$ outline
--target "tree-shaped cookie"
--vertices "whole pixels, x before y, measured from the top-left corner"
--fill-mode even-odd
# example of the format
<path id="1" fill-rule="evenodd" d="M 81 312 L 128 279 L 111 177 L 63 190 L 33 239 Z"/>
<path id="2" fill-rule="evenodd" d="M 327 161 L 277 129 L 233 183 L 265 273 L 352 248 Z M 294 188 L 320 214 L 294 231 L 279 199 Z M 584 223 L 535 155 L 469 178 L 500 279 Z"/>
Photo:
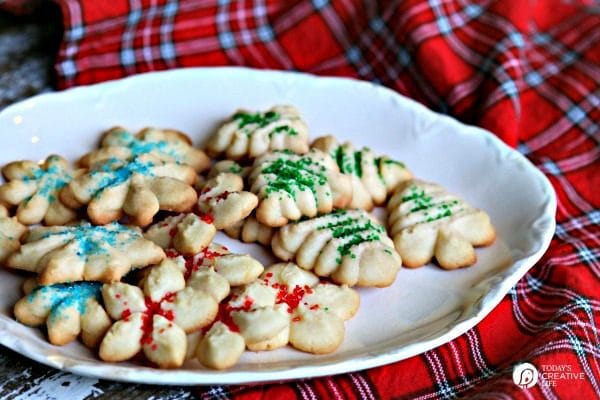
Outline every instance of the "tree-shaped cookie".
<path id="1" fill-rule="evenodd" d="M 190 166 L 162 161 L 149 153 L 130 160 L 122 160 L 115 158 L 109 158 L 91 166 L 86 173 L 70 182 L 61 192 L 60 199 L 70 207 L 75 209 L 87 204 L 87 213 L 91 221 L 96 224 L 104 224 L 118 220 L 125 214 L 134 225 L 145 226 L 151 223 L 155 214 L 160 210 L 183 212 L 189 211 L 197 202 L 197 194 L 192 185 L 196 179 L 196 173 Z"/>
<path id="2" fill-rule="evenodd" d="M 436 184 L 415 180 L 411 180 L 400 185 L 388 203 L 388 226 L 396 248 L 402 257 L 404 265 L 411 268 L 420 267 L 435 258 L 440 266 L 446 269 L 453 269 L 467 266 L 476 262 L 476 256 L 473 246 L 488 246 L 495 240 L 495 231 L 486 213 L 472 207 L 459 198 L 446 192 L 442 187 Z"/>
<path id="3" fill-rule="evenodd" d="M 0 186 L 0 202 L 12 206 L 17 206 L 16 215 L 20 222 L 27 225 L 41 223 L 48 225 L 59 225 L 67 223 L 76 219 L 76 212 L 65 206 L 59 197 L 60 190 L 68 184 L 79 172 L 73 171 L 66 160 L 56 155 L 51 155 L 43 163 L 39 164 L 32 161 L 16 161 L 8 164 L 2 168 L 2 173 L 7 182 Z"/>
<path id="4" fill-rule="evenodd" d="M 222 369 L 231 367 L 237 362 L 245 347 L 253 351 L 272 350 L 289 344 L 300 350 L 317 354 L 334 352 L 344 340 L 344 321 L 350 319 L 357 311 L 359 304 L 358 293 L 348 287 L 319 282 L 319 277 L 292 264 L 280 263 L 266 269 L 259 280 L 236 290 L 228 303 L 222 305 L 217 320 L 202 338 L 196 350 L 196 355 L 201 363 L 209 368 Z"/>
<path id="5" fill-rule="evenodd" d="M 391 159 L 386 156 L 377 156 L 368 148 L 357 149 L 349 142 L 339 143 L 334 136 L 329 135 L 318 138 L 313 142 L 312 146 L 332 156 L 342 173 L 350 176 L 352 181 L 352 203 L 347 207 L 364 209 L 370 211 L 374 206 L 383 204 L 388 196 L 400 182 L 410 179 L 412 175 L 401 162 Z"/>
<path id="6" fill-rule="evenodd" d="M 340 173 L 338 167 L 330 156 L 318 150 L 312 150 L 308 153 L 303 155 L 297 155 L 287 151 L 280 151 L 266 154 L 256 159 L 248 179 L 252 192 L 257 194 L 259 198 L 259 204 L 256 213 L 257 220 L 263 224 L 273 227 L 279 227 L 303 217 L 313 217 L 320 213 L 329 213 L 335 208 L 342 208 L 351 202 L 352 194 L 352 187 L 349 177 Z"/>
<path id="7" fill-rule="evenodd" d="M 183 213 L 177 215 L 171 216 L 149 227 L 144 236 L 164 249 L 174 248 L 179 252 L 186 255 L 198 253 L 207 247 L 212 241 L 216 233 L 216 229 L 213 223 L 213 216 L 205 214 L 199 216 L 192 213 Z"/>
<path id="8" fill-rule="evenodd" d="M 73 283 L 63 283 L 36 287 L 29 293 L 15 304 L 14 313 L 17 320 L 31 326 L 39 326 L 45 324 L 47 328 L 49 341 L 55 345 L 66 345 L 80 336 L 84 344 L 89 347 L 95 348 L 111 324 L 111 321 L 104 309 L 100 304 L 100 291 L 102 284 L 97 282 L 75 282 Z"/>
<path id="9" fill-rule="evenodd" d="M 207 152 L 214 157 L 223 155 L 228 159 L 236 160 L 244 158 L 255 158 L 270 151 L 287 149 L 295 153 L 301 154 L 308 151 L 308 130 L 298 110 L 291 106 L 276 106 L 264 112 L 253 112 L 242 110 L 235 113 L 228 121 L 224 123 L 210 140 L 207 146 Z"/>
<path id="10" fill-rule="evenodd" d="M 198 208 L 202 214 L 212 216 L 214 225 L 218 229 L 223 229 L 232 226 L 247 217 L 256 207 L 258 203 L 258 199 L 256 195 L 244 190 L 244 184 L 241 177 L 232 173 L 223 172 L 218 174 L 204 183 L 201 187 L 198 202 Z"/>
<path id="11" fill-rule="evenodd" d="M 120 282 L 103 285 L 102 294 L 107 311 L 116 322 L 111 326 L 100 344 L 99 355 L 102 360 L 113 362 L 126 361 L 142 351 L 146 358 L 161 368 L 176 368 L 183 364 L 187 349 L 186 333 L 191 333 L 211 323 L 217 314 L 219 304 L 209 293 L 186 284 L 184 262 L 182 258 L 173 259 L 167 258 L 159 265 L 151 268 L 141 283 L 142 288 Z"/>
<path id="12" fill-rule="evenodd" d="M 79 164 L 87 168 L 101 161 L 112 158 L 124 160 L 130 160 L 145 154 L 150 154 L 166 162 L 189 165 L 198 173 L 210 167 L 210 161 L 204 152 L 193 147 L 191 141 L 188 136 L 181 132 L 170 129 L 144 128 L 136 134 L 117 126 L 105 132 L 102 136 L 100 148 L 89 153 L 80 159 Z"/>
<path id="13" fill-rule="evenodd" d="M 8 256 L 20 248 L 20 240 L 27 230 L 25 226 L 18 222 L 17 217 L 10 217 L 7 209 L 0 203 L 0 263 L 3 263 Z"/>
<path id="14" fill-rule="evenodd" d="M 19 250 L 8 257 L 5 266 L 38 273 L 38 282 L 43 285 L 82 280 L 108 282 L 118 281 L 133 268 L 144 267 L 161 261 L 165 256 L 164 251 L 152 242 L 144 238 L 139 230 L 115 223 L 104 226 L 94 226 L 86 222 L 77 225 L 33 228 L 28 234 Z"/>
<path id="15" fill-rule="evenodd" d="M 332 213 L 290 224 L 281 228 L 273 237 L 272 248 L 276 256 L 285 261 L 293 260 L 304 269 L 311 270 L 319 276 L 330 277 L 336 282 L 349 285 L 385 287 L 392 284 L 401 265 L 401 260 L 384 228 L 364 210 L 338 210 Z"/>

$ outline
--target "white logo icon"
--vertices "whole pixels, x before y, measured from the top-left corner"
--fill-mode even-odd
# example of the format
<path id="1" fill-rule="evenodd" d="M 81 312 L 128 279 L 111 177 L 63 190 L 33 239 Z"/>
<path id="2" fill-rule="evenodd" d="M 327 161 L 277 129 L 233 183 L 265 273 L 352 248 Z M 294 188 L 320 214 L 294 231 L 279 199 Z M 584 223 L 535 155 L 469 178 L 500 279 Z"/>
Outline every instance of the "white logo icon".
<path id="1" fill-rule="evenodd" d="M 524 389 L 526 388 L 530 388 L 536 384 L 538 380 L 538 372 L 535 366 L 529 363 L 523 363 L 515 366 L 513 370 L 513 375 L 512 375 L 514 383 Z"/>

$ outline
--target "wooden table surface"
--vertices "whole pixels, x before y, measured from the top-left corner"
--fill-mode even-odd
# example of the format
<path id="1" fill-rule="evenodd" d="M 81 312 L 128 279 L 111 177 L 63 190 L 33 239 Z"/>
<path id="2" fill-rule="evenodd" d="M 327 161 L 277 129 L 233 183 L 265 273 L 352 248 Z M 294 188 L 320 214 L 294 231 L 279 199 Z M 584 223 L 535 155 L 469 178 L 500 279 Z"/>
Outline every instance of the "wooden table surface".
<path id="1" fill-rule="evenodd" d="M 0 110 L 10 104 L 41 92 L 52 91 L 52 65 L 61 35 L 59 12 L 48 5 L 33 16 L 17 18 L 0 13 Z M 93 398 L 122 399 L 186 399 L 195 397 L 193 391 L 184 387 L 176 387 L 126 384 L 84 377 L 62 372 L 30 360 L 7 348 L 0 346 L 0 399 L 61 399 L 76 400 Z"/>

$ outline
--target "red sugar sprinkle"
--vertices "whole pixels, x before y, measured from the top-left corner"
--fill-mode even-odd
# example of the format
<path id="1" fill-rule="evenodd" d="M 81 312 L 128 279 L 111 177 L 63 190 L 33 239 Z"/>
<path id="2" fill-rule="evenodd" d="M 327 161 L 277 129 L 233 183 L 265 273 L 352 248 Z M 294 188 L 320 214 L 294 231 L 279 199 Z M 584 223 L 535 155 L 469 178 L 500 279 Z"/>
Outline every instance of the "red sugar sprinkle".
<path id="1" fill-rule="evenodd" d="M 156 351 L 158 347 L 157 344 L 153 343 L 151 346 L 151 350 L 154 351 Z"/>
<path id="2" fill-rule="evenodd" d="M 172 238 L 176 236 L 178 232 L 178 230 L 177 226 L 176 226 L 171 229 L 170 228 L 169 235 Z"/>
<path id="3" fill-rule="evenodd" d="M 269 272 L 265 274 L 266 279 L 267 278 L 271 278 L 273 275 L 273 273 L 271 272 Z"/>
<path id="4" fill-rule="evenodd" d="M 122 311 L 121 315 L 121 319 L 127 321 L 129 321 L 128 320 L 132 313 L 130 309 L 126 309 Z"/>
<path id="5" fill-rule="evenodd" d="M 212 215 L 208 214 L 201 214 L 200 217 L 200 219 L 204 222 L 208 224 L 212 224 L 214 222 L 214 218 Z"/>
<path id="6" fill-rule="evenodd" d="M 171 258 L 175 258 L 179 256 L 179 253 L 176 251 L 172 249 L 167 249 L 165 253 L 167 257 Z"/>
<path id="7" fill-rule="evenodd" d="M 115 296 L 116 299 L 120 299 L 121 298 L 121 294 L 120 293 L 116 293 Z"/>
<path id="8" fill-rule="evenodd" d="M 249 311 L 251 308 L 253 303 L 253 299 L 251 297 L 247 296 L 246 296 L 244 300 L 244 302 L 242 308 L 245 311 Z"/>
<path id="9" fill-rule="evenodd" d="M 217 201 L 223 200 L 227 199 L 231 192 L 227 191 L 224 191 L 224 192 L 214 197 L 213 198 Z"/>
<path id="10" fill-rule="evenodd" d="M 152 344 L 153 316 L 156 315 L 160 315 L 170 321 L 174 320 L 175 316 L 172 310 L 163 310 L 161 306 L 163 302 L 173 302 L 176 297 L 176 292 L 168 292 L 157 302 L 153 302 L 149 296 L 145 297 L 146 310 L 142 315 L 142 327 L 141 327 L 143 334 L 141 340 L 140 339 L 141 344 Z"/>
<path id="11" fill-rule="evenodd" d="M 315 304 L 309 307 L 311 308 L 308 309 L 312 310 L 316 310 L 319 309 L 319 304 Z"/>
<path id="12" fill-rule="evenodd" d="M 293 322 L 297 322 L 301 321 L 301 317 L 299 316 L 297 316 L 293 318 L 292 321 Z"/>
<path id="13" fill-rule="evenodd" d="M 306 288 L 311 289 L 306 286 L 303 288 L 297 285 L 294 288 L 290 293 L 288 289 L 287 285 L 279 285 L 275 283 L 271 287 L 277 288 L 278 292 L 276 296 L 276 303 L 279 304 L 284 303 L 288 305 L 287 313 L 292 313 L 296 309 L 303 298 L 307 292 Z"/>

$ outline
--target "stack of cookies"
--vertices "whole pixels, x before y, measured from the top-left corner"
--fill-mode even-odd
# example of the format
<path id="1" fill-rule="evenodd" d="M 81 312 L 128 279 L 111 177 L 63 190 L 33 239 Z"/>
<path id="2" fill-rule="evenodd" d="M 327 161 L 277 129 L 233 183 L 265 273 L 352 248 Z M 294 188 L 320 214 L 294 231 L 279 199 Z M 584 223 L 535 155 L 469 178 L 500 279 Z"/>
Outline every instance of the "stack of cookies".
<path id="1" fill-rule="evenodd" d="M 178 368 L 188 359 L 196 359 L 207 368 L 224 369 L 235 365 L 245 350 L 266 351 L 288 345 L 308 353 L 321 354 L 336 351 L 345 336 L 344 322 L 354 316 L 359 307 L 359 293 L 354 287 L 390 287 L 402 265 L 417 268 L 435 259 L 442 268 L 451 269 L 472 265 L 476 260 L 474 247 L 492 244 L 496 234 L 487 214 L 445 191 L 438 185 L 416 180 L 402 162 L 324 135 L 310 143 L 307 125 L 293 106 L 276 106 L 264 112 L 238 111 L 225 121 L 202 151 L 194 147 L 187 135 L 175 130 L 147 128 L 135 133 L 116 126 L 103 134 L 98 149 L 82 156 L 74 166 L 60 156 L 52 155 L 42 162 L 15 161 L 1 169 L 6 182 L 0 186 L 0 265 L 29 273 L 23 284 L 24 296 L 14 306 L 15 319 L 30 326 L 46 326 L 48 339 L 54 345 L 64 345 L 79 338 L 105 361 L 143 360 L 158 368 Z M 218 230 L 242 241 L 269 247 L 281 263 L 265 267 L 249 255 L 233 253 L 213 240 Z M 375 206 L 387 207 L 387 224 L 383 224 L 369 213 Z"/>

